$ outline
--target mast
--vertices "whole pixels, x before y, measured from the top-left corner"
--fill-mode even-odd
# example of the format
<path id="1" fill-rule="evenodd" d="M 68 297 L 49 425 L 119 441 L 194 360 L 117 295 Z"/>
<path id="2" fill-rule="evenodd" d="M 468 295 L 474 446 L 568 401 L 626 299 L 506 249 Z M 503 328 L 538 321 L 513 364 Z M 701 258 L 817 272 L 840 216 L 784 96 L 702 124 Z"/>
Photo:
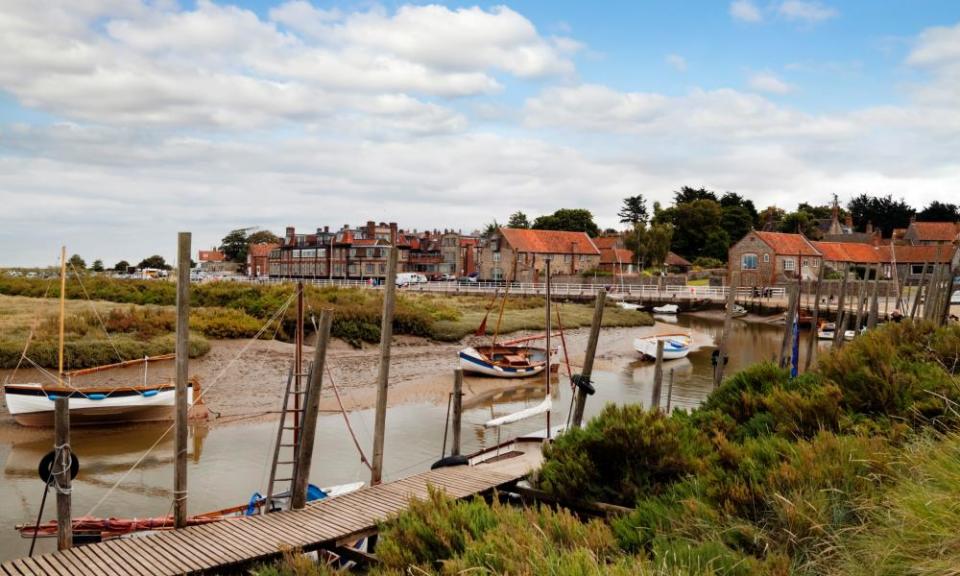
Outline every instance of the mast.
<path id="1" fill-rule="evenodd" d="M 546 319 L 545 327 L 546 333 L 546 368 L 544 372 L 546 380 L 546 398 L 551 399 L 551 334 L 552 330 L 551 311 L 551 273 L 550 269 L 551 259 L 548 255 L 545 259 L 546 279 L 545 295 Z M 549 440 L 551 436 L 551 414 L 549 409 L 546 414 L 546 438 Z"/>
<path id="2" fill-rule="evenodd" d="M 58 385 L 63 387 L 64 365 L 64 337 L 65 315 L 65 297 L 66 275 L 66 248 L 62 245 L 61 250 L 60 293 L 59 324 L 58 370 Z"/>

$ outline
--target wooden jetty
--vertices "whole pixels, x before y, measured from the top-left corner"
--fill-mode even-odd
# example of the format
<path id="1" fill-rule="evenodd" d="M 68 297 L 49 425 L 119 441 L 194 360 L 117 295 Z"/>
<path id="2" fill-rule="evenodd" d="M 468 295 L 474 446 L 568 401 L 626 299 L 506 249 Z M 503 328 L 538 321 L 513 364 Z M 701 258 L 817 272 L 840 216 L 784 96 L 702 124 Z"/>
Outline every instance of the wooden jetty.
<path id="1" fill-rule="evenodd" d="M 90 576 L 142 576 L 217 573 L 276 558 L 286 549 L 309 551 L 321 549 L 336 551 L 376 532 L 378 523 L 404 510 L 412 498 L 426 499 L 429 485 L 442 490 L 452 498 L 463 498 L 512 485 L 540 464 L 540 454 L 528 454 L 477 466 L 458 466 L 428 471 L 396 481 L 369 487 L 331 499 L 308 504 L 304 509 L 229 519 L 214 523 L 155 533 L 141 538 L 118 539 L 0 563 L 0 576 L 52 575 L 59 576 L 85 575 Z"/>

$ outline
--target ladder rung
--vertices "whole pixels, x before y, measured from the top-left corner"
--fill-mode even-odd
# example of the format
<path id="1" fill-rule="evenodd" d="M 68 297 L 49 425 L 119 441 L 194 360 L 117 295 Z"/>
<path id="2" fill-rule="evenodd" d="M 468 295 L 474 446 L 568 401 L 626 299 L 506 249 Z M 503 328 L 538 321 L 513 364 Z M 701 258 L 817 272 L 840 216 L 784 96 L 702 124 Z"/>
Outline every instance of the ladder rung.
<path id="1" fill-rule="evenodd" d="M 280 478 L 278 479 L 274 479 L 274 483 L 282 482 L 291 481 L 294 479 L 292 478 Z"/>
<path id="2" fill-rule="evenodd" d="M 289 461 L 279 461 L 275 463 L 279 465 L 295 464 L 296 462 L 296 460 L 293 460 Z"/>

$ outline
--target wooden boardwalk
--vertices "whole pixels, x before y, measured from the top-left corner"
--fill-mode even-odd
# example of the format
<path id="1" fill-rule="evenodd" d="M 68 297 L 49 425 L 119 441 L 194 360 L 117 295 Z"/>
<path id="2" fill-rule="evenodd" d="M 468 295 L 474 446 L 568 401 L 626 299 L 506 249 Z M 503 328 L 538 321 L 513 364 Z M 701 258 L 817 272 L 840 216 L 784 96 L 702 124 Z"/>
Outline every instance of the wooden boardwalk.
<path id="1" fill-rule="evenodd" d="M 513 483 L 524 476 L 534 462 L 518 462 L 505 465 L 462 466 L 429 471 L 396 481 L 362 489 L 339 497 L 310 504 L 303 510 L 237 518 L 175 531 L 161 531 L 147 537 L 109 541 L 7 562 L 0 564 L 0 576 L 25 576 L 37 574 L 63 576 L 143 576 L 212 573 L 276 557 L 283 548 L 299 548 L 305 551 L 346 545 L 375 532 L 377 523 L 405 509 L 411 498 L 425 499 L 428 494 L 428 484 L 443 490 L 451 497 L 463 498 Z"/>

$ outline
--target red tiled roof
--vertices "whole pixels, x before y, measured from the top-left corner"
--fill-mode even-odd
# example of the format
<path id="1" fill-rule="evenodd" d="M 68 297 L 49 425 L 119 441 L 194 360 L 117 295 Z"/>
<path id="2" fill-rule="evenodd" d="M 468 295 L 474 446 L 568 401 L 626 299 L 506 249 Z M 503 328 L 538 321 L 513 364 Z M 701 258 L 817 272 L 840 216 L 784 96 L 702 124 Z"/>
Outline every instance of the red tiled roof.
<path id="1" fill-rule="evenodd" d="M 667 256 L 664 263 L 668 266 L 692 266 L 692 263 L 680 256 L 670 251 Z"/>
<path id="2" fill-rule="evenodd" d="M 876 249 L 873 245 L 853 242 L 812 242 L 815 248 L 822 254 L 823 260 L 831 262 L 868 263 L 876 263 L 880 260 Z"/>
<path id="3" fill-rule="evenodd" d="M 602 250 L 615 248 L 622 240 L 620 236 L 602 236 L 593 239 L 595 246 L 602 251 Z"/>
<path id="4" fill-rule="evenodd" d="M 216 250 L 199 250 L 198 260 L 201 262 L 221 262 L 225 260 L 225 256 L 224 253 Z"/>
<path id="5" fill-rule="evenodd" d="M 908 263 L 921 264 L 927 262 L 932 262 L 947 263 L 951 261 L 957 248 L 950 245 L 923 245 L 919 246 L 899 245 L 893 247 L 897 264 Z M 891 253 L 891 247 L 888 245 L 877 247 L 879 259 L 883 262 L 892 262 Z"/>
<path id="6" fill-rule="evenodd" d="M 264 244 L 253 244 L 249 246 L 248 254 L 253 257 L 263 257 L 268 256 L 271 251 L 279 247 L 279 244 L 268 243 Z"/>
<path id="7" fill-rule="evenodd" d="M 918 241 L 927 241 L 950 242 L 956 239 L 960 233 L 960 228 L 957 223 L 949 222 L 912 222 L 908 231 L 912 231 Z"/>
<path id="8" fill-rule="evenodd" d="M 773 249 L 777 254 L 788 255 L 818 256 L 820 254 L 816 250 L 806 238 L 800 234 L 759 231 L 755 231 L 754 234 Z"/>
<path id="9" fill-rule="evenodd" d="M 576 254 L 599 255 L 600 252 L 585 232 L 500 228 L 500 232 L 506 241 L 517 251 L 522 252 L 548 254 Z"/>
<path id="10" fill-rule="evenodd" d="M 601 258 L 600 262 L 603 264 L 630 264 L 634 259 L 634 254 L 632 250 L 622 249 L 609 248 L 600 250 Z"/>

